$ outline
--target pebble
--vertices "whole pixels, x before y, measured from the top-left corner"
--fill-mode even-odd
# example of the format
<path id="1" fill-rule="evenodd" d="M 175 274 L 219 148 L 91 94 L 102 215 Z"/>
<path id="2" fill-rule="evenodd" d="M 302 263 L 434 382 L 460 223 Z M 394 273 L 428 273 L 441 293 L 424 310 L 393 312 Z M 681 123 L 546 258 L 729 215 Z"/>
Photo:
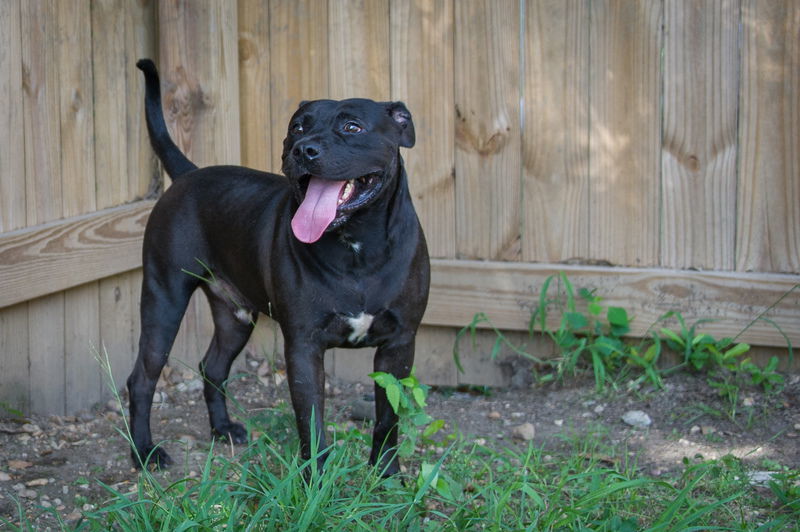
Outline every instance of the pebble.
<path id="1" fill-rule="evenodd" d="M 648 414 L 642 411 L 638 410 L 627 411 L 622 417 L 622 420 L 627 424 L 636 428 L 645 428 L 649 427 L 652 423 L 652 421 Z"/>
<path id="2" fill-rule="evenodd" d="M 765 487 L 769 487 L 769 482 L 773 480 L 774 472 L 766 471 L 753 471 L 746 473 L 750 484 L 754 486 Z"/>
<path id="3" fill-rule="evenodd" d="M 352 420 L 357 421 L 374 420 L 375 416 L 375 406 L 374 402 L 359 398 L 354 400 L 350 403 L 351 409 L 351 414 L 350 416 Z"/>
<path id="4" fill-rule="evenodd" d="M 519 439 L 525 441 L 531 441 L 535 436 L 535 428 L 533 424 L 529 423 L 524 423 L 518 426 L 517 426 L 512 429 L 512 438 Z"/>
<path id="5" fill-rule="evenodd" d="M 554 419 L 554 424 L 559 427 L 563 426 L 564 420 L 562 419 L 556 419 L 555 421 Z"/>
<path id="6" fill-rule="evenodd" d="M 3 472 L 0 472 L 0 482 L 6 482 L 11 480 L 11 476 L 7 473 Z"/>
<path id="7" fill-rule="evenodd" d="M 753 398 L 751 397 L 745 397 L 742 402 L 743 406 L 747 407 L 751 407 L 754 406 L 755 402 Z"/>
<path id="8" fill-rule="evenodd" d="M 594 409 L 594 411 L 596 414 L 600 414 L 605 410 L 605 406 L 601 405 L 597 405 Z"/>
<path id="9" fill-rule="evenodd" d="M 493 419 L 499 419 L 503 416 L 497 411 L 492 411 L 487 414 L 487 416 L 488 418 Z"/>
<path id="10" fill-rule="evenodd" d="M 193 379 L 188 381 L 179 383 L 176 387 L 177 391 L 182 392 L 197 392 L 202 391 L 204 387 L 203 383 L 201 379 Z"/>
<path id="11" fill-rule="evenodd" d="M 39 487 L 47 485 L 49 483 L 48 479 L 44 478 L 39 478 L 27 482 L 26 485 L 28 487 Z"/>
<path id="12" fill-rule="evenodd" d="M 36 491 L 28 489 L 24 489 L 19 491 L 19 496 L 23 498 L 31 499 L 35 499 L 39 497 Z"/>

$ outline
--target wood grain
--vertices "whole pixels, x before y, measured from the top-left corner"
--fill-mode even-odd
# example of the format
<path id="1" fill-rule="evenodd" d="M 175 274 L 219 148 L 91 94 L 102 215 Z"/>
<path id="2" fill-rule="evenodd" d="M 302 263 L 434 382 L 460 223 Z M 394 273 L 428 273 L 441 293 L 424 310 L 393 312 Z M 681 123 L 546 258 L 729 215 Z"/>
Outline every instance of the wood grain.
<path id="1" fill-rule="evenodd" d="M 738 2 L 724 1 L 692 3 L 670 0 L 665 7 L 665 32 L 662 173 L 662 220 L 661 264 L 666 267 L 732 270 L 734 263 L 737 143 L 738 55 L 737 49 L 739 18 Z"/>
<path id="2" fill-rule="evenodd" d="M 659 204 L 661 137 L 660 99 L 661 88 L 662 2 L 655 0 L 628 1 L 624 0 L 600 0 L 591 3 L 590 68 L 591 111 L 589 200 L 590 204 L 589 247 L 591 259 L 617 265 L 636 266 L 656 266 L 659 260 Z"/>
<path id="3" fill-rule="evenodd" d="M 522 260 L 543 262 L 585 258 L 589 257 L 589 198 L 588 194 L 589 132 L 589 11 L 585 2 L 578 0 L 549 0 L 541 2 L 528 2 L 526 9 L 525 67 L 524 86 L 523 175 L 524 202 L 523 215 Z"/>
<path id="4" fill-rule="evenodd" d="M 740 104 L 740 130 L 741 146 L 737 211 L 736 270 L 747 271 L 800 272 L 800 148 L 800 39 L 800 4 L 793 0 L 762 2 L 748 0 L 742 3 L 742 80 Z"/>
<path id="5" fill-rule="evenodd" d="M 0 48 L 0 123 L 6 124 L 0 131 L 0 232 L 21 228 L 26 226 L 26 193 L 24 143 L 24 123 L 23 106 L 24 102 L 22 49 L 21 6 L 18 0 L 0 2 L 0 32 L 3 36 L 3 44 Z M 0 310 L 0 403 L 24 412 L 30 412 L 28 345 L 28 305 L 24 303 Z"/>
<path id="6" fill-rule="evenodd" d="M 271 109 L 269 95 L 270 79 L 270 41 L 271 37 L 270 10 L 264 2 L 253 0 L 239 0 L 238 5 L 238 40 L 239 86 L 241 142 L 241 161 L 244 166 L 265 170 L 274 169 L 272 153 L 273 146 L 270 115 Z"/>
<path id="7" fill-rule="evenodd" d="M 281 165 L 282 144 L 287 132 L 289 120 L 301 101 L 327 98 L 331 97 L 329 89 L 329 63 L 328 2 L 316 0 L 273 0 L 269 5 L 270 33 L 269 45 L 271 62 L 269 91 L 271 115 L 270 120 L 263 127 L 271 133 L 271 170 L 280 173 Z"/>
<path id="8" fill-rule="evenodd" d="M 455 2 L 455 60 L 454 64 L 456 120 L 456 251 L 458 257 L 497 260 L 520 260 L 521 186 L 519 103 L 520 88 L 519 83 L 519 3 L 511 0 L 483 0 L 471 2 Z"/>
<path id="9" fill-rule="evenodd" d="M 25 171 L 25 158 L 20 156 L 24 151 L 24 136 L 19 134 L 24 130 L 23 111 L 23 94 L 20 89 L 23 85 L 20 15 L 20 4 L 18 0 L 0 3 L 0 32 L 3 36 L 3 44 L 0 48 L 0 123 L 5 124 L 0 130 L 0 233 L 20 228 L 26 226 Z"/>
<path id="10" fill-rule="evenodd" d="M 390 6 L 391 34 L 391 99 L 404 101 L 412 114 L 417 143 L 414 148 L 403 152 L 409 179 L 409 184 L 415 206 L 426 234 L 430 256 L 436 257 L 455 257 L 455 116 L 453 104 L 454 79 L 453 0 L 437 0 L 432 2 L 417 0 L 394 1 Z"/>
<path id="11" fill-rule="evenodd" d="M 694 272 L 675 270 L 520 264 L 502 262 L 437 260 L 433 262 L 430 300 L 423 322 L 428 325 L 463 327 L 471 322 L 476 313 L 483 312 L 501 329 L 526 330 L 532 312 L 538 305 L 540 289 L 548 277 L 564 272 L 576 290 L 582 288 L 595 289 L 605 305 L 624 307 L 634 319 L 631 336 L 642 336 L 660 316 L 669 311 L 680 311 L 688 323 L 703 318 L 716 320 L 699 328 L 719 338 L 736 336 L 754 319 L 774 305 L 765 316 L 781 327 L 796 347 L 800 341 L 800 275 L 752 274 L 728 272 Z M 740 340 L 756 345 L 785 346 L 784 338 L 774 326 L 759 320 L 740 336 Z M 549 326 L 558 326 L 555 320 Z"/>
<path id="12" fill-rule="evenodd" d="M 92 63 L 86 59 L 92 56 L 91 6 L 89 0 L 81 0 L 68 3 L 58 1 L 59 37 L 58 41 L 60 98 L 61 171 L 63 190 L 63 215 L 69 217 L 97 210 L 94 141 L 94 109 Z M 99 294 L 98 283 L 94 281 L 64 292 L 64 345 L 65 413 L 72 414 L 99 401 L 102 395 L 102 373 L 95 355 L 99 344 Z"/>
<path id="13" fill-rule="evenodd" d="M 102 211 L 58 222 L 0 235 L 0 282 L 4 288 L 0 293 L 0 307 L 6 306 L 141 267 L 141 241 L 147 217 L 153 204 L 151 200 Z"/>
<path id="14" fill-rule="evenodd" d="M 61 124 L 58 39 L 61 15 L 58 2 L 52 1 L 22 2 L 23 111 L 25 118 L 25 168 L 27 225 L 39 224 L 63 217 L 63 188 L 61 170 Z M 59 293 L 31 301 L 28 310 L 28 321 L 30 389 L 37 391 L 31 394 L 30 409 L 37 412 L 65 414 L 64 319 L 64 295 Z"/>
<path id="15" fill-rule="evenodd" d="M 391 94 L 390 75 L 390 45 L 389 4 L 388 0 L 328 0 L 329 97 L 335 99 L 362 97 L 377 100 L 388 100 Z"/>

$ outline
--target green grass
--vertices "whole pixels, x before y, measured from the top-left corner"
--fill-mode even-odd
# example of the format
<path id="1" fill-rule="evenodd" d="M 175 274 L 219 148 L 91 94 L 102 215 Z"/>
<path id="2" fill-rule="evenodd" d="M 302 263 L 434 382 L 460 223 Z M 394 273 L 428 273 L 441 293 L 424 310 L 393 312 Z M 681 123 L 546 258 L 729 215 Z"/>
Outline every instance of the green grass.
<path id="1" fill-rule="evenodd" d="M 639 471 L 625 449 L 616 449 L 606 444 L 602 434 L 565 435 L 561 451 L 545 450 L 534 445 L 477 444 L 457 437 L 442 449 L 428 445 L 405 462 L 408 471 L 400 478 L 383 479 L 366 463 L 368 448 L 363 434 L 354 429 L 336 432 L 325 472 L 320 477 L 297 457 L 297 442 L 293 435 L 288 441 L 274 441 L 262 435 L 233 459 L 212 449 L 198 478 L 184 478 L 168 483 L 164 474 L 141 473 L 135 493 L 122 493 L 106 486 L 107 498 L 72 527 L 62 526 L 66 530 L 176 531 L 185 530 L 549 530 L 787 530 L 800 518 L 799 471 L 785 469 L 768 488 L 758 489 L 749 485 L 745 466 L 737 459 L 686 461 L 680 471 L 671 476 L 651 478 Z M 285 434 L 292 418 L 278 412 L 268 428 L 263 425 L 265 418 L 251 420 L 251 429 Z M 4 524 L 9 530 L 34 530 L 25 519 Z"/>

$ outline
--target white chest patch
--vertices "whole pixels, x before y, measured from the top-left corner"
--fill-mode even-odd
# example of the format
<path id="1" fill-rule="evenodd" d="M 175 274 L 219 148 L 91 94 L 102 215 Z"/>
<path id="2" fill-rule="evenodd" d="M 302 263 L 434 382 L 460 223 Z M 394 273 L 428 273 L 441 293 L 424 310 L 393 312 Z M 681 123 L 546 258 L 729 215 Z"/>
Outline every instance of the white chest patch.
<path id="1" fill-rule="evenodd" d="M 235 311 L 235 316 L 239 321 L 243 323 L 248 324 L 252 322 L 253 316 L 250 312 L 242 308 L 240 308 Z"/>
<path id="2" fill-rule="evenodd" d="M 352 329 L 351 333 L 348 337 L 348 341 L 354 344 L 362 341 L 368 333 L 374 318 L 375 317 L 372 315 L 363 312 L 356 317 L 345 318 Z"/>

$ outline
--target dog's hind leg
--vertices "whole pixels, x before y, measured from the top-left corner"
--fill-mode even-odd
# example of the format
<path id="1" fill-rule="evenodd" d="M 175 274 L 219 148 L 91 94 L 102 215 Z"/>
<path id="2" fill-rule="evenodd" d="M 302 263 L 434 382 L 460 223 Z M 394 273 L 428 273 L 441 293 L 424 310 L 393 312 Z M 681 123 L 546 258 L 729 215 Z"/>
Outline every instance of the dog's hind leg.
<path id="1" fill-rule="evenodd" d="M 386 390 L 375 383 L 376 411 L 376 421 L 374 429 L 370 463 L 377 466 L 383 476 L 390 476 L 399 472 L 399 463 L 396 453 L 398 437 L 397 425 L 398 417 L 392 408 L 387 398 Z M 399 344 L 381 345 L 376 351 L 374 359 L 374 371 L 388 373 L 399 379 L 405 378 L 410 374 L 414 358 L 414 337 Z"/>
<path id="2" fill-rule="evenodd" d="M 127 381 L 130 405 L 130 427 L 133 447 L 132 458 L 136 467 L 141 467 L 148 462 L 159 468 L 167 466 L 171 463 L 171 458 L 162 448 L 153 446 L 150 427 L 150 414 L 154 392 L 161 372 L 167 360 L 191 295 L 198 282 L 183 274 L 167 279 L 157 279 L 148 273 L 146 268 L 142 287 L 141 310 L 141 331 L 138 356 L 131 374 Z"/>
<path id="3" fill-rule="evenodd" d="M 225 387 L 232 364 L 250 337 L 255 324 L 256 314 L 246 309 L 238 308 L 229 300 L 209 289 L 204 284 L 203 288 L 210 303 L 215 328 L 212 340 L 204 358 L 200 364 L 200 371 L 204 381 L 204 395 L 208 410 L 212 436 L 217 437 L 225 437 L 236 443 L 246 443 L 248 434 L 243 426 L 230 420 L 226 402 Z"/>

